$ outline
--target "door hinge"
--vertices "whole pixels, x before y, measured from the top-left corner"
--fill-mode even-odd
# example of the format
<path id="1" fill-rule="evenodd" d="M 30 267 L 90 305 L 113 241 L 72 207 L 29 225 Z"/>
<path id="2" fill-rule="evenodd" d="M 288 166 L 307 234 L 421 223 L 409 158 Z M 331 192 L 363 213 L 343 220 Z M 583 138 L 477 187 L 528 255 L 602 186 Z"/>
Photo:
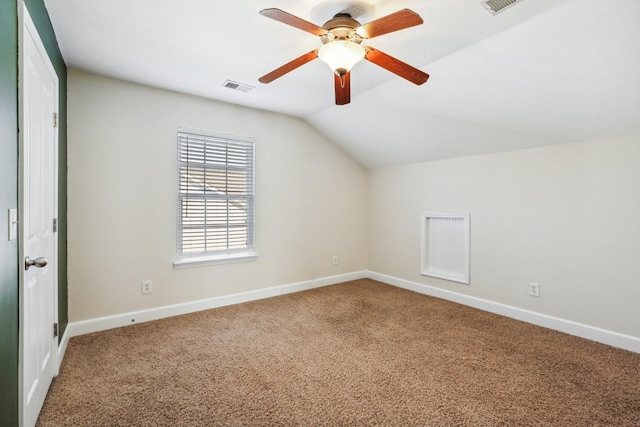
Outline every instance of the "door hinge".
<path id="1" fill-rule="evenodd" d="M 59 219 L 55 218 L 53 220 L 53 231 L 54 233 L 58 232 L 58 220 Z"/>
<path id="2" fill-rule="evenodd" d="M 53 326 L 53 336 L 54 338 L 58 337 L 58 323 L 54 323 Z"/>
<path id="3" fill-rule="evenodd" d="M 59 122 L 58 117 L 58 113 L 53 113 L 53 124 L 54 128 L 57 128 L 59 124 L 58 124 Z"/>

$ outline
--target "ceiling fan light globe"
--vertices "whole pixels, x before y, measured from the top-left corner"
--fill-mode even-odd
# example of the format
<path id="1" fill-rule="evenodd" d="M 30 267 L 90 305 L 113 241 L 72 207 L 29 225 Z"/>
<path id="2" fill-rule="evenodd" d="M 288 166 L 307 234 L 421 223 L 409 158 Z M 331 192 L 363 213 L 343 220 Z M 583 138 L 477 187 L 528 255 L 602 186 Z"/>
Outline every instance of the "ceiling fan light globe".
<path id="1" fill-rule="evenodd" d="M 365 57 L 365 49 L 360 45 L 356 43 L 348 41 L 335 41 L 324 44 L 318 51 L 318 57 L 330 67 L 335 74 L 343 75 L 350 71 L 354 65 Z"/>

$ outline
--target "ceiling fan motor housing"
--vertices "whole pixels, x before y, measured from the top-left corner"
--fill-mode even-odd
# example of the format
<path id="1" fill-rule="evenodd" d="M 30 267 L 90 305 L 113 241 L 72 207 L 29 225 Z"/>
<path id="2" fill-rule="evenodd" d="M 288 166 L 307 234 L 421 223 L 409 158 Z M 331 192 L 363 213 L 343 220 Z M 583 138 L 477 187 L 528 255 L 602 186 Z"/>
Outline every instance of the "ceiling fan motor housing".
<path id="1" fill-rule="evenodd" d="M 324 44 L 335 41 L 348 41 L 360 44 L 363 39 L 355 30 L 362 25 L 348 14 L 344 13 L 341 13 L 334 16 L 334 18 L 326 22 L 322 28 L 328 31 L 325 35 L 321 36 L 321 39 Z"/>

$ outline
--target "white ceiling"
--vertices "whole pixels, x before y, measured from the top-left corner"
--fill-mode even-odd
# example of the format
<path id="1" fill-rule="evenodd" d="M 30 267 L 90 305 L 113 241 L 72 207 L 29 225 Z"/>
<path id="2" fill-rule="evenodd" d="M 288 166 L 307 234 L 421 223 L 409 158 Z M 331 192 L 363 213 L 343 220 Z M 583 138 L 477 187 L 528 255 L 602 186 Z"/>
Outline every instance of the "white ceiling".
<path id="1" fill-rule="evenodd" d="M 640 0 L 523 0 L 493 17 L 475 0 L 239 0 L 45 0 L 63 56 L 68 66 L 147 85 L 300 117 L 349 153 L 367 169 L 568 142 L 640 133 Z M 317 59 L 264 86 L 257 78 L 322 44 L 315 36 L 259 15 L 261 9 L 276 7 L 321 26 L 332 15 L 354 4 L 366 12 L 358 18 L 362 24 L 407 7 L 421 15 L 425 24 L 375 38 L 365 43 L 431 74 L 430 80 L 418 87 L 365 60 L 352 69 L 352 104 L 335 107 L 332 71 Z M 222 87 L 227 78 L 256 87 L 247 94 Z"/>

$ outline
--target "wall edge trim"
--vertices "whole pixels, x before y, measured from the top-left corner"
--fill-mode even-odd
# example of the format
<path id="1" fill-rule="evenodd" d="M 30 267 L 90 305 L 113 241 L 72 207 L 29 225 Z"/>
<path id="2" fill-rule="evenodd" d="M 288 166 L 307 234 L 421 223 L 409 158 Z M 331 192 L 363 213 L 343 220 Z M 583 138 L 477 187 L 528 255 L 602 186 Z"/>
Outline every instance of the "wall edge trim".
<path id="1" fill-rule="evenodd" d="M 528 310 L 443 289 L 375 272 L 369 271 L 366 277 L 397 287 L 446 300 L 529 323 L 575 336 L 637 353 L 640 353 L 640 338 L 593 326 Z"/>
<path id="2" fill-rule="evenodd" d="M 69 342 L 70 336 L 68 332 L 68 328 L 67 328 L 60 339 L 57 351 L 58 352 L 57 357 L 57 364 L 55 374 L 56 377 L 59 374 L 63 359 Z"/>
<path id="3" fill-rule="evenodd" d="M 69 322 L 64 334 L 63 341 L 66 350 L 66 341 L 73 337 L 125 326 L 152 321 L 174 316 L 257 300 L 323 287 L 348 281 L 367 278 L 367 271 L 359 271 L 315 279 L 234 294 L 215 297 L 183 303 L 114 315 L 74 322 Z M 59 358 L 60 364 L 63 355 Z"/>
<path id="4" fill-rule="evenodd" d="M 368 278 L 390 285 L 422 294 L 439 298 L 554 330 L 640 354 L 640 338 L 548 315 L 423 284 L 367 270 L 354 272 L 250 291 L 167 306 L 74 322 L 68 324 L 59 346 L 59 364 L 60 366 L 69 341 L 73 337 L 101 331 L 200 311 L 288 294 L 332 285 L 348 281 Z"/>

